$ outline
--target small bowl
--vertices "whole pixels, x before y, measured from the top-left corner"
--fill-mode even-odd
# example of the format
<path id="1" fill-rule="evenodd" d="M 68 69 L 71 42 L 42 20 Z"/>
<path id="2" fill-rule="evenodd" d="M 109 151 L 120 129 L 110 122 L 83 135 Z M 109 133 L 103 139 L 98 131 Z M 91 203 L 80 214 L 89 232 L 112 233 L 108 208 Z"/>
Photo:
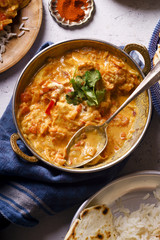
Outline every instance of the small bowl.
<path id="1" fill-rule="evenodd" d="M 84 18 L 78 22 L 74 21 L 66 20 L 65 19 L 61 17 L 56 8 L 57 6 L 57 0 L 49 0 L 49 10 L 51 15 L 55 20 L 55 21 L 63 27 L 65 28 L 68 27 L 66 28 L 80 27 L 85 24 L 89 22 L 89 21 L 93 15 L 95 7 L 94 1 L 92 0 L 88 0 L 88 5 L 87 10 L 84 10 L 85 14 Z"/>

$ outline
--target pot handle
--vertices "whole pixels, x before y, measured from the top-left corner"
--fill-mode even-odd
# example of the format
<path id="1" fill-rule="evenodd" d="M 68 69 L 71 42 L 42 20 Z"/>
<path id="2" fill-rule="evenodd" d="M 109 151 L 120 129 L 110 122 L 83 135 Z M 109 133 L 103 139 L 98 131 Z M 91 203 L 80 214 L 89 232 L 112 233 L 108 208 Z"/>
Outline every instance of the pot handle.
<path id="1" fill-rule="evenodd" d="M 24 159 L 30 162 L 36 162 L 39 160 L 34 156 L 29 156 L 22 152 L 18 146 L 17 144 L 17 140 L 20 139 L 20 135 L 19 137 L 18 133 L 15 133 L 11 135 L 10 139 L 10 143 L 12 148 L 14 152 Z"/>
<path id="2" fill-rule="evenodd" d="M 128 54 L 132 51 L 135 50 L 137 51 L 143 56 L 145 64 L 144 68 L 142 70 L 145 75 L 147 75 L 151 69 L 151 62 L 150 58 L 149 53 L 146 47 L 142 45 L 138 44 L 129 44 L 124 47 L 124 51 Z"/>

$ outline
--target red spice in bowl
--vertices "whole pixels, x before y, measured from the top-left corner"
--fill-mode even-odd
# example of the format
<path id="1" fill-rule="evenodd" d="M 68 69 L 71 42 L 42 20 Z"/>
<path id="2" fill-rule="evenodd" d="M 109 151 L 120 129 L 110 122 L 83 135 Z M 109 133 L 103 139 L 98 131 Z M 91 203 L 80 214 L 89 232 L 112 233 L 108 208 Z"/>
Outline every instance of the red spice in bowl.
<path id="1" fill-rule="evenodd" d="M 66 20 L 74 21 L 78 22 L 84 18 L 85 14 L 84 9 L 87 9 L 88 5 L 87 0 L 58 0 L 57 3 L 57 8 L 56 8 L 58 12 L 61 16 L 63 18 Z"/>
<path id="2" fill-rule="evenodd" d="M 58 23 L 64 27 L 69 27 L 80 26 L 85 23 L 90 19 L 93 14 L 94 10 L 94 1 L 92 0 L 50 0 L 49 3 L 49 9 L 51 14 Z"/>

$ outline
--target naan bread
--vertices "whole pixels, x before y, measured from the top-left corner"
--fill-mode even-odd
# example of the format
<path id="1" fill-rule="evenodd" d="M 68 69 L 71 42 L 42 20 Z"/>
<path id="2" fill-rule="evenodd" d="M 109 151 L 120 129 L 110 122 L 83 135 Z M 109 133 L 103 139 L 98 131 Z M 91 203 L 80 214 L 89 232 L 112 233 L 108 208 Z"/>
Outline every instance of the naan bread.
<path id="1" fill-rule="evenodd" d="M 113 221 L 113 217 L 110 209 L 105 205 L 98 205 L 83 210 L 80 215 L 80 219 L 75 220 L 64 239 L 65 240 L 114 240 L 116 239 L 114 232 Z"/>

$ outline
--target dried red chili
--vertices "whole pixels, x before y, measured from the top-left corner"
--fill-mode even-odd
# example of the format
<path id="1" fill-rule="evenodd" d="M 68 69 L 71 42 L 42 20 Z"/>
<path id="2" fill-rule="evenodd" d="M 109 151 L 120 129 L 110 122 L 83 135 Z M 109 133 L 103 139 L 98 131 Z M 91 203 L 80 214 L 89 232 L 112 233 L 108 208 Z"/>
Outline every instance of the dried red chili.
<path id="1" fill-rule="evenodd" d="M 65 19 L 65 20 L 69 20 L 73 22 L 78 22 L 83 19 L 85 15 L 85 11 L 84 10 L 86 9 L 88 5 L 87 0 L 57 0 L 57 10 L 61 17 Z"/>

